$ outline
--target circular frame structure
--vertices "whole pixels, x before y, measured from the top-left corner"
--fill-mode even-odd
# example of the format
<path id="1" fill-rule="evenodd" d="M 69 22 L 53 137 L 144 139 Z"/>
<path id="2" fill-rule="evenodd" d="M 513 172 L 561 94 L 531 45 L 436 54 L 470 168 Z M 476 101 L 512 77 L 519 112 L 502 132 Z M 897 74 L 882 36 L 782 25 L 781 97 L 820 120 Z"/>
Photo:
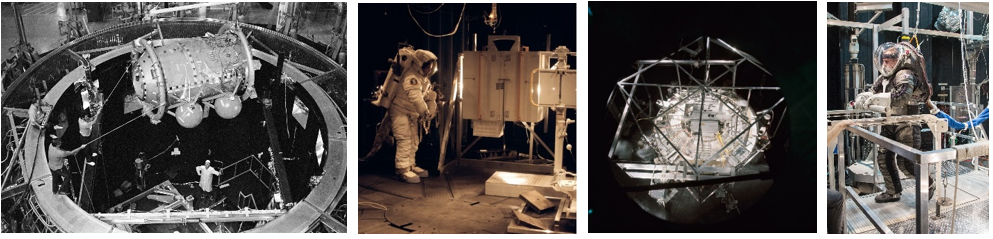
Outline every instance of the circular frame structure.
<path id="1" fill-rule="evenodd" d="M 305 232 L 316 221 L 325 220 L 325 212 L 343 198 L 345 191 L 344 183 L 346 172 L 345 116 L 341 107 L 345 104 L 345 69 L 318 51 L 296 40 L 267 29 L 247 24 L 211 19 L 156 19 L 156 20 L 119 25 L 85 36 L 48 53 L 17 79 L 3 94 L 3 108 L 27 109 L 35 97 L 31 84 L 42 84 L 50 87 L 43 100 L 53 106 L 74 81 L 83 75 L 82 65 L 67 56 L 71 51 L 91 54 L 92 65 L 98 65 L 113 58 L 131 52 L 129 42 L 156 29 L 161 29 L 163 38 L 180 38 L 200 36 L 205 32 L 215 32 L 227 24 L 233 24 L 246 34 L 251 36 L 276 54 L 287 56 L 286 60 L 294 63 L 284 65 L 283 72 L 298 83 L 314 102 L 306 102 L 319 109 L 325 149 L 322 179 L 306 198 L 297 202 L 295 206 L 283 215 L 247 232 Z M 29 125 L 24 132 L 22 175 L 33 191 L 37 205 L 51 223 L 62 232 L 121 232 L 125 231 L 99 220 L 77 206 L 70 199 L 52 194 L 51 173 L 48 168 L 43 129 Z M 255 50 L 251 54 L 256 58 L 276 66 L 277 56 Z M 313 77 L 307 75 L 301 69 L 320 75 Z"/>

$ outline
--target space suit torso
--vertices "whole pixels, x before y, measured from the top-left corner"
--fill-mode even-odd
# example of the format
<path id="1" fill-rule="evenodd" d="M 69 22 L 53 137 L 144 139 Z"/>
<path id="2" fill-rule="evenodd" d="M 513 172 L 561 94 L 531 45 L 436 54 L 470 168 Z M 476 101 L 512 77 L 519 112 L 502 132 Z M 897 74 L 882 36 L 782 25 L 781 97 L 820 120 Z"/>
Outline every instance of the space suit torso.
<path id="1" fill-rule="evenodd" d="M 406 72 L 401 78 L 401 82 L 402 86 L 396 94 L 393 105 L 390 109 L 391 114 L 404 115 L 412 116 L 416 118 L 420 116 L 431 116 L 435 115 L 436 107 L 436 97 L 431 86 L 429 78 L 419 76 L 415 73 L 411 72 Z M 421 115 L 426 113 L 428 115 Z"/>
<path id="2" fill-rule="evenodd" d="M 427 112 L 427 106 L 424 97 L 424 93 L 428 86 L 429 82 L 427 82 L 425 78 L 419 76 L 411 71 L 408 71 L 403 74 L 400 82 L 402 86 L 397 90 L 393 104 L 390 108 L 390 113 L 400 115 L 411 115 L 416 117 L 423 113 Z"/>
<path id="3" fill-rule="evenodd" d="M 888 94 L 889 108 L 887 112 L 890 116 L 911 115 L 915 115 L 920 113 L 920 108 L 925 101 L 930 98 L 930 86 L 927 82 L 923 65 L 923 60 L 917 51 L 908 43 L 903 42 L 891 47 L 899 57 L 896 64 L 891 71 L 881 71 L 881 75 L 874 81 L 871 91 L 879 97 L 879 94 Z"/>
<path id="4" fill-rule="evenodd" d="M 919 114 L 920 102 L 915 99 L 920 96 L 920 91 L 916 88 L 917 80 L 916 74 L 911 70 L 905 69 L 897 72 L 889 78 L 881 77 L 874 82 L 872 89 L 873 93 L 877 94 L 884 93 L 889 93 L 890 101 L 889 105 L 891 116 L 910 115 Z"/>

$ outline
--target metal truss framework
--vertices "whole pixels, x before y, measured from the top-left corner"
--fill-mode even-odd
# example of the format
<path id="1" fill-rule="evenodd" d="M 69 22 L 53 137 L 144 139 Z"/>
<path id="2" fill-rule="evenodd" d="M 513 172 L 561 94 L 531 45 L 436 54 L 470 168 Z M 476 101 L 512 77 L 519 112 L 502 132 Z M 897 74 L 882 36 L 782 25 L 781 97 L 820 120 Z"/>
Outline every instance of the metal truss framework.
<path id="1" fill-rule="evenodd" d="M 864 128 L 866 126 L 902 124 L 914 124 L 923 123 L 928 125 L 936 135 L 948 131 L 947 121 L 931 115 L 911 115 L 852 120 L 855 124 L 848 126 L 845 130 L 868 140 L 882 147 L 910 160 L 921 166 L 918 170 L 915 184 L 916 198 L 916 233 L 921 234 L 928 233 L 929 223 L 928 208 L 929 190 L 929 182 L 924 175 L 929 175 L 929 165 L 951 160 L 962 161 L 980 156 L 989 155 L 989 142 L 984 140 L 979 142 L 952 146 L 951 148 L 941 149 L 940 137 L 935 137 L 934 151 L 922 151 L 887 138 Z M 829 187 L 853 199 L 857 206 L 876 228 L 881 233 L 892 233 L 884 221 L 863 202 L 858 197 L 850 187 L 845 186 L 844 178 L 845 170 L 834 171 L 835 166 L 843 166 L 845 162 L 844 152 L 840 150 L 837 161 L 829 161 L 829 173 L 832 177 Z M 839 136 L 839 148 L 844 140 L 844 133 Z M 832 120 L 831 125 L 837 122 Z"/>
<path id="2" fill-rule="evenodd" d="M 646 186 L 629 186 L 627 191 L 642 191 L 726 183 L 766 177 L 768 172 L 748 175 L 736 175 L 735 171 L 749 162 L 739 162 L 732 167 L 716 167 L 700 166 L 702 162 L 710 162 L 718 155 L 730 150 L 730 146 L 759 122 L 760 117 L 772 114 L 772 110 L 782 103 L 782 98 L 766 110 L 759 111 L 751 117 L 746 117 L 747 112 L 735 111 L 735 102 L 729 102 L 718 96 L 724 91 L 730 92 L 739 90 L 747 91 L 749 101 L 753 90 L 779 90 L 779 87 L 747 86 L 736 86 L 737 70 L 743 63 L 748 62 L 767 74 L 771 75 L 755 58 L 729 45 L 720 39 L 705 37 L 701 37 L 681 47 L 677 52 L 665 58 L 656 60 L 641 60 L 636 62 L 638 71 L 618 82 L 608 101 L 608 109 L 617 110 L 610 107 L 616 97 L 625 102 L 622 112 L 614 112 L 619 122 L 608 157 L 614 157 L 617 153 L 617 144 L 626 125 L 630 123 L 630 119 L 650 118 L 656 116 L 653 111 L 637 104 L 638 100 L 636 94 L 638 90 L 661 93 L 663 89 L 677 89 L 692 92 L 687 95 L 701 94 L 700 101 L 704 101 L 708 98 L 716 98 L 724 106 L 731 110 L 735 118 L 745 119 L 748 124 L 744 130 L 740 131 L 720 149 L 708 158 L 701 158 L 698 153 L 692 158 L 687 158 L 673 143 L 674 138 L 666 136 L 657 125 L 648 130 L 660 135 L 664 142 L 660 147 L 676 149 L 673 153 L 664 154 L 660 152 L 659 156 L 678 156 L 679 163 L 666 165 L 620 162 L 616 164 L 631 177 L 666 181 L 666 183 L 656 183 Z M 681 84 L 683 76 L 690 80 L 691 85 L 650 83 L 641 75 L 651 68 L 662 65 L 674 67 L 677 71 L 677 79 Z M 739 56 L 741 58 L 729 60 L 720 60 L 710 59 L 711 43 Z M 670 59 L 677 53 L 687 53 L 693 56 L 705 54 L 705 59 L 699 60 Z M 730 74 L 732 86 L 713 86 L 712 84 Z M 692 97 L 685 97 L 672 106 L 661 109 L 659 114 L 664 114 Z M 689 67 L 704 68 L 704 76 L 699 78 L 690 72 Z M 724 71 L 711 77 L 711 66 Z M 747 159 L 752 159 L 762 150 L 756 150 Z M 696 141 L 701 142 L 704 135 L 698 134 Z M 640 125 L 632 124 L 640 129 Z"/>
<path id="3" fill-rule="evenodd" d="M 956 33 L 925 29 L 911 27 L 910 22 L 910 14 L 908 8 L 902 8 L 900 14 L 880 24 L 855 22 L 840 20 L 835 17 L 829 17 L 826 21 L 828 26 L 848 27 L 856 29 L 855 35 L 859 35 L 863 31 L 867 29 L 871 30 L 873 52 L 879 45 L 879 33 L 883 31 L 901 32 L 902 34 L 907 35 L 911 33 L 952 38 L 959 38 L 964 41 L 972 41 L 989 42 L 989 35 L 983 35 L 961 34 Z M 983 14 L 989 14 L 988 9 L 988 3 L 940 3 L 935 2 L 928 3 L 951 8 L 957 8 L 961 7 L 968 18 L 966 29 L 971 33 L 973 28 L 972 15 L 977 11 Z M 874 11 L 874 16 L 868 21 L 871 22 L 881 16 L 884 9 L 892 9 L 892 3 L 887 4 L 881 3 L 860 3 L 857 11 Z M 873 65 L 873 79 L 878 78 L 878 71 Z"/>

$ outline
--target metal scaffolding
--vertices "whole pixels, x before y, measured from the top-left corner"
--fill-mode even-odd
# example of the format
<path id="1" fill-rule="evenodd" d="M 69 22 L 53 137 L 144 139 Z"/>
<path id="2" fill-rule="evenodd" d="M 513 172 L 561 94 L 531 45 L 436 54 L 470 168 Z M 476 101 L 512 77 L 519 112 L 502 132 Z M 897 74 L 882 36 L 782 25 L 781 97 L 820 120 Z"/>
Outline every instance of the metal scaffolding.
<path id="1" fill-rule="evenodd" d="M 957 145 L 945 149 L 941 149 L 940 137 L 935 137 L 935 149 L 930 151 L 922 151 L 883 136 L 863 128 L 864 126 L 918 123 L 926 123 L 935 134 L 945 133 L 948 129 L 947 121 L 931 115 L 913 115 L 909 116 L 898 116 L 853 120 L 854 125 L 848 126 L 845 130 L 868 140 L 882 147 L 910 160 L 919 165 L 915 184 L 916 200 L 916 233 L 921 234 L 928 233 L 929 223 L 928 208 L 929 190 L 929 183 L 926 178 L 930 170 L 930 165 L 953 160 L 957 162 L 966 160 L 981 156 L 989 155 L 989 141 L 983 141 L 961 145 Z M 845 170 L 834 170 L 836 166 L 845 166 L 845 156 L 843 151 L 839 151 L 838 159 L 834 162 L 829 161 L 829 175 L 833 176 L 830 182 L 830 188 L 843 193 L 847 197 L 851 197 L 860 209 L 877 229 L 881 233 L 892 233 L 888 226 L 854 194 L 850 187 L 845 186 Z M 840 134 L 837 147 L 842 147 L 845 135 Z"/>

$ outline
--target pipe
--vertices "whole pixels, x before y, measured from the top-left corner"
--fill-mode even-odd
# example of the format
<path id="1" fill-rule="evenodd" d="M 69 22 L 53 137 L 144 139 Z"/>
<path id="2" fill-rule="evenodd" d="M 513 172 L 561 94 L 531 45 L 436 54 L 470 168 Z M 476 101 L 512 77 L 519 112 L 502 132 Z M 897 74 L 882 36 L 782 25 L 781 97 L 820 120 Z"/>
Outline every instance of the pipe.
<path id="1" fill-rule="evenodd" d="M 247 39 L 240 27 L 236 27 L 236 29 L 232 30 L 238 37 L 242 44 L 246 58 L 246 74 L 247 78 L 246 89 L 246 95 L 248 95 L 252 98 L 255 98 L 255 91 L 254 87 L 255 75 L 254 73 L 255 69 L 254 63 L 252 59 L 252 55 L 251 48 Z M 235 89 L 232 91 L 232 95 L 236 94 L 238 87 L 242 84 L 237 84 Z"/>
<path id="2" fill-rule="evenodd" d="M 163 69 L 160 61 L 151 45 L 145 39 L 137 39 L 135 42 L 144 48 L 144 50 L 149 56 L 153 63 L 150 71 L 156 80 L 156 85 L 158 88 L 159 102 L 155 114 L 149 116 L 152 121 L 155 122 L 159 121 L 162 117 L 167 109 L 167 92 Z"/>
<path id="3" fill-rule="evenodd" d="M 846 109 L 850 101 L 849 93 L 851 89 L 850 86 L 850 82 L 852 63 L 848 63 L 844 68 L 844 95 L 845 101 L 843 102 L 846 107 Z M 857 94 L 859 93 L 854 93 Z"/>
<path id="4" fill-rule="evenodd" d="M 21 14 L 22 14 L 19 3 L 12 3 L 15 13 L 15 19 L 17 26 L 20 43 L 25 44 L 27 43 L 26 34 L 23 24 L 23 20 Z"/>

